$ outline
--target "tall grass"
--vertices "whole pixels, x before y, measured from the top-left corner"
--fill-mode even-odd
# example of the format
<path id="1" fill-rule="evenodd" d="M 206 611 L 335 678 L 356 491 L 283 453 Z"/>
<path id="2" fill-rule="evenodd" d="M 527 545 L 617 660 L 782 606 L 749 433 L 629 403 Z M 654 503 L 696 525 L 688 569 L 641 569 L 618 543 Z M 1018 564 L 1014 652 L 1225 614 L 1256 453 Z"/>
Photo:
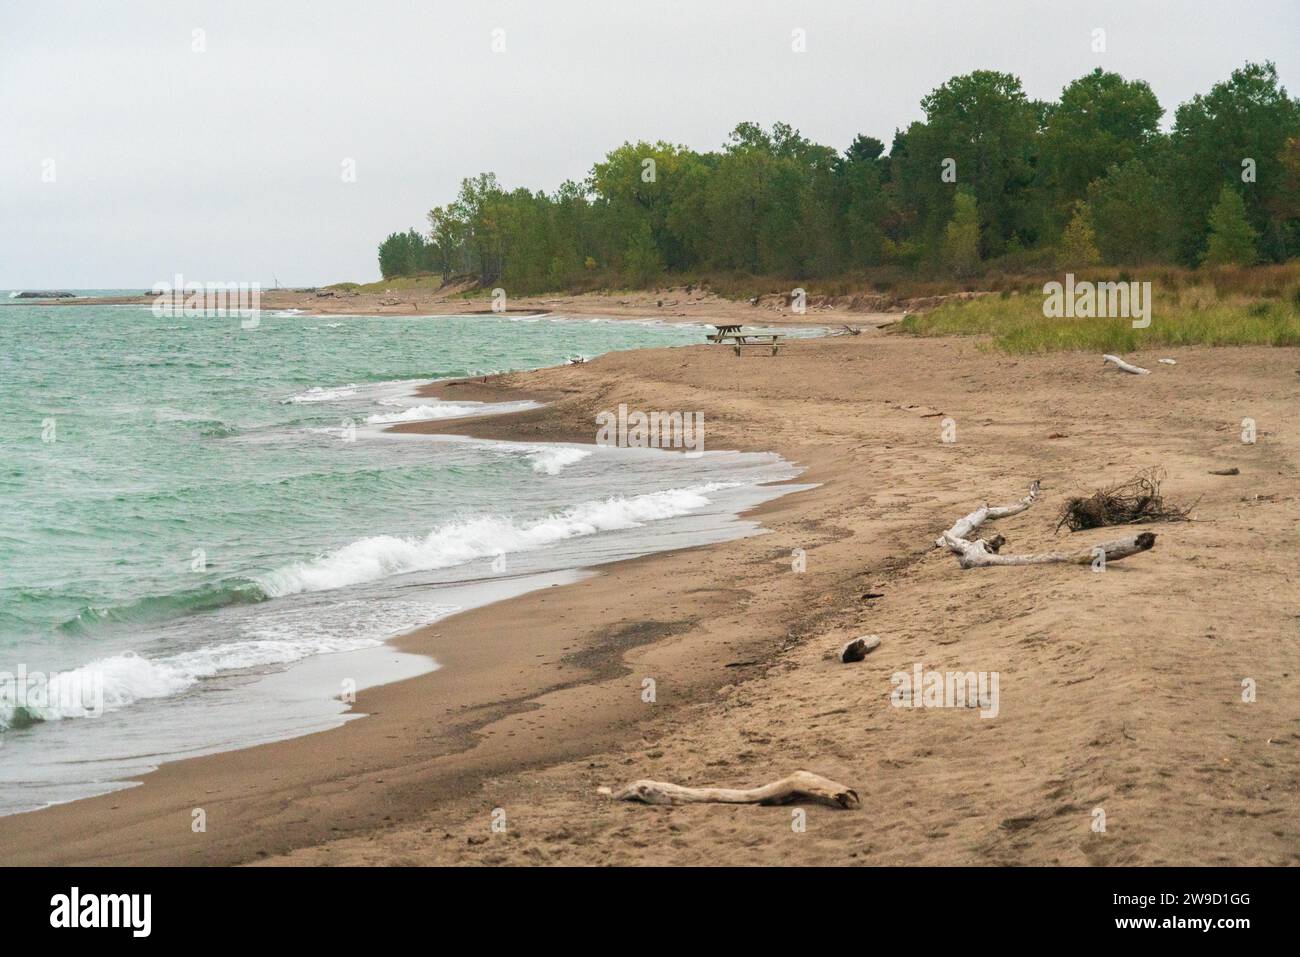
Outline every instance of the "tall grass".
<path id="1" fill-rule="evenodd" d="M 1136 329 L 1129 318 L 1050 318 L 1043 315 L 1043 294 L 1015 293 L 946 304 L 930 312 L 910 315 L 896 327 L 900 332 L 923 336 L 973 335 L 990 337 L 993 346 L 1008 353 L 1023 354 L 1065 350 L 1128 352 L 1159 346 L 1202 345 L 1245 345 L 1300 346 L 1300 285 L 1272 291 L 1267 285 L 1231 277 L 1235 281 L 1153 289 L 1150 326 Z"/>

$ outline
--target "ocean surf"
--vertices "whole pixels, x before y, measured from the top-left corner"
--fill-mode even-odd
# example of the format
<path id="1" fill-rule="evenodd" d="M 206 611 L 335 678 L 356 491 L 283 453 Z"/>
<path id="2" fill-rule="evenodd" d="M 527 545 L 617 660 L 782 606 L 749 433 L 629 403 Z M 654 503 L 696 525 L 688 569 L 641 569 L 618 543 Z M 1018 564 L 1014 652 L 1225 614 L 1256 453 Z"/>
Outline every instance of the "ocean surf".
<path id="1" fill-rule="evenodd" d="M 0 397 L 0 488 L 10 506 L 0 518 L 0 747 L 0 814 L 21 811 L 118 788 L 165 761 L 309 733 L 355 717 L 350 703 L 361 688 L 436 670 L 437 662 L 391 649 L 389 639 L 468 608 L 578 578 L 601 563 L 754 533 L 758 526 L 737 513 L 786 491 L 799 470 L 773 455 L 712 451 L 693 459 L 670 451 L 404 435 L 384 431 L 389 423 L 498 414 L 534 403 L 439 402 L 414 394 L 426 381 L 559 363 L 571 355 L 699 342 L 699 329 L 658 324 L 479 317 L 348 317 L 266 316 L 255 330 L 219 317 L 154 317 L 146 307 L 72 306 L 56 310 L 6 305 L 0 339 L 9 389 Z"/>

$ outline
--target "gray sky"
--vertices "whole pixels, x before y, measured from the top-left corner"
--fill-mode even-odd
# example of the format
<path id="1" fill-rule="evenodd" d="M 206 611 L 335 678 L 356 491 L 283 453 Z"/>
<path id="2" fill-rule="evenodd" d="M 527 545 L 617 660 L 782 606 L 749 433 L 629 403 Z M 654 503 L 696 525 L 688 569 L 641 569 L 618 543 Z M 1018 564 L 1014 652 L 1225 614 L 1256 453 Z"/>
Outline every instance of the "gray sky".
<path id="1" fill-rule="evenodd" d="M 307 284 L 378 279 L 375 246 L 391 230 L 425 226 L 424 212 L 453 198 L 461 177 L 494 170 L 505 186 L 553 189 L 626 139 L 670 140 L 700 149 L 717 148 L 738 120 L 787 121 L 812 139 L 842 149 L 860 131 L 890 142 L 894 130 L 919 117 L 919 98 L 954 74 L 985 67 L 1018 74 L 1031 98 L 1055 98 L 1066 83 L 1097 66 L 1149 81 L 1168 112 L 1248 60 L 1273 59 L 1293 96 L 1300 88 L 1300 5 L 1293 0 L 1128 0 L 1124 2 L 823 0 L 816 2 L 669 0 L 275 1 L 131 0 L 0 0 L 0 288 L 147 286 L 181 272 L 190 280 Z M 795 28 L 806 31 L 806 53 L 791 51 Z M 492 53 L 493 29 L 505 30 L 505 53 Z M 1106 52 L 1091 50 L 1095 28 L 1105 29 Z M 355 160 L 355 182 L 343 182 L 344 160 Z M 195 52 L 195 30 L 205 31 L 206 51 Z"/>

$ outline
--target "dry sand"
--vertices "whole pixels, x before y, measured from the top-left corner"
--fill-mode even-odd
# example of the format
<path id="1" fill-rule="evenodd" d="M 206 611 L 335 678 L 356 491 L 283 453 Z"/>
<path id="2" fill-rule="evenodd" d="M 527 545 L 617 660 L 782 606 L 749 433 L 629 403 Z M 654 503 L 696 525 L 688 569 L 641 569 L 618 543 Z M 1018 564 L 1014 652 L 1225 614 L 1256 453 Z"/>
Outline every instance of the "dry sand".
<path id="1" fill-rule="evenodd" d="M 163 766 L 136 789 L 0 820 L 0 857 L 7 863 L 556 864 L 1280 864 L 1297 862 L 1300 632 L 1298 350 L 1189 348 L 1127 357 L 1154 372 L 1124 376 L 1088 353 L 1006 358 L 969 339 L 919 340 L 871 331 L 859 337 L 794 341 L 778 357 L 705 346 L 614 354 L 583 364 L 440 388 L 466 398 L 546 397 L 546 409 L 441 427 L 497 438 L 592 440 L 595 412 L 616 407 L 704 411 L 709 449 L 774 450 L 804 465 L 816 488 L 783 496 L 756 512 L 769 534 L 605 567 L 594 577 L 455 616 L 401 640 L 400 647 L 435 655 L 439 672 L 361 693 L 356 709 L 370 716 L 310 737 Z M 1044 494 L 1032 509 L 996 524 L 1012 552 L 1107 539 L 1109 531 L 1053 534 L 1064 496 L 1158 465 L 1167 469 L 1166 495 L 1196 505 L 1194 522 L 1155 526 L 1156 548 L 1098 572 L 1065 565 L 965 570 L 932 544 L 938 532 L 983 501 L 1013 501 L 1038 477 Z M 862 810 L 807 809 L 806 830 L 793 829 L 791 808 L 711 805 L 665 808 L 613 802 L 595 790 L 645 777 L 696 785 L 755 786 L 804 767 L 857 789 Z M 988 720 L 974 710 L 891 707 L 891 674 L 913 668 L 999 672 L 1000 714 Z M 883 644 L 863 662 L 845 666 L 827 657 L 858 634 L 879 634 Z M 1239 440 L 1243 416 L 1259 423 L 1255 445 Z M 191 832 L 192 808 L 207 810 L 207 833 Z M 943 418 L 955 420 L 957 442 L 939 441 Z M 642 701 L 643 679 L 655 679 L 656 702 Z M 805 550 L 806 572 L 792 570 L 793 550 Z M 1243 679 L 1258 688 L 1254 703 L 1242 702 Z M 1240 476 L 1209 476 L 1208 470 L 1237 465 Z"/>

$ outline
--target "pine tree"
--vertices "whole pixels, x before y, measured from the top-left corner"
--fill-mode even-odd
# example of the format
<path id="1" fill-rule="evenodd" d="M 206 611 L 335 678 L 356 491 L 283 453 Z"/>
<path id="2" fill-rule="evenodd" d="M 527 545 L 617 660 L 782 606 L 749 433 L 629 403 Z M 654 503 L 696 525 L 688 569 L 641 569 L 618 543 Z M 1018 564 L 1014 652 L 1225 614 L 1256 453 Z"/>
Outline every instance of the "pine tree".
<path id="1" fill-rule="evenodd" d="M 1100 260 L 1100 253 L 1096 245 L 1094 232 L 1091 224 L 1087 205 L 1080 200 L 1074 204 L 1073 216 L 1062 236 L 1057 255 L 1058 264 L 1061 268 L 1070 269 L 1096 265 Z"/>
<path id="2" fill-rule="evenodd" d="M 1218 200 L 1208 215 L 1210 232 L 1206 250 L 1202 261 L 1204 265 L 1253 264 L 1258 257 L 1258 233 L 1249 223 L 1242 197 L 1238 192 L 1226 184 L 1221 190 Z"/>

